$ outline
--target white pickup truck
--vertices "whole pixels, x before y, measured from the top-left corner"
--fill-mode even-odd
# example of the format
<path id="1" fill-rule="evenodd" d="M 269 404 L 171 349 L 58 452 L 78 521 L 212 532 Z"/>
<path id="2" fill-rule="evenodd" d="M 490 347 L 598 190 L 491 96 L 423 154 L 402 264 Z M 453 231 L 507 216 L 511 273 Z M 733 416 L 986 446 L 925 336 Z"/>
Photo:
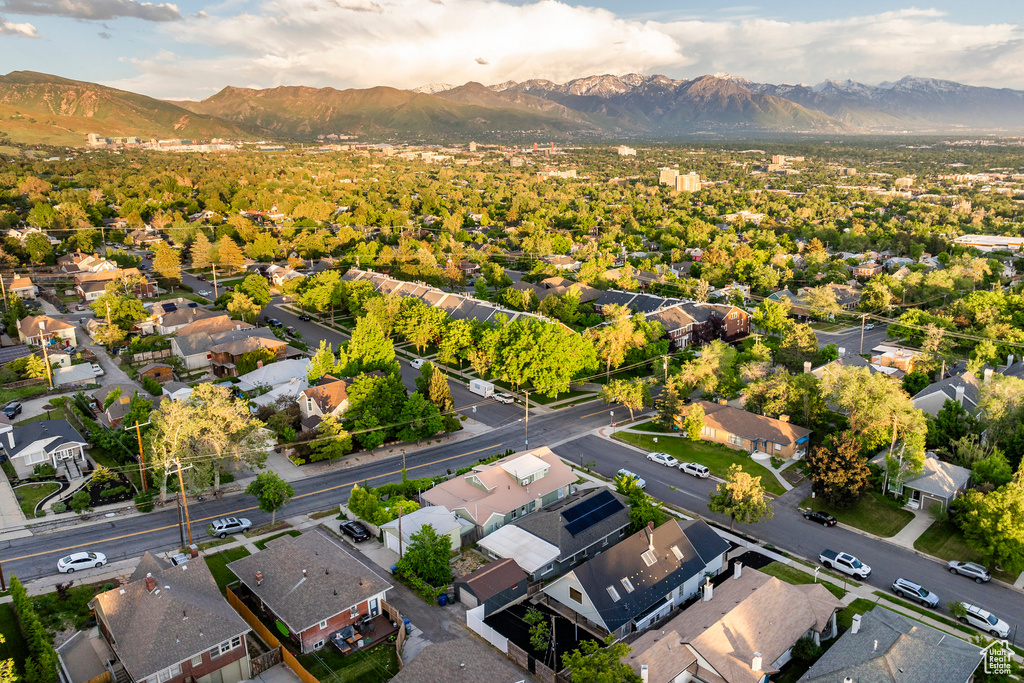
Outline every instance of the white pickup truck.
<path id="1" fill-rule="evenodd" d="M 855 557 L 849 554 L 825 549 L 819 556 L 820 562 L 826 567 L 834 569 L 851 576 L 862 578 L 866 578 L 870 576 L 871 572 L 871 567 L 863 563 Z"/>

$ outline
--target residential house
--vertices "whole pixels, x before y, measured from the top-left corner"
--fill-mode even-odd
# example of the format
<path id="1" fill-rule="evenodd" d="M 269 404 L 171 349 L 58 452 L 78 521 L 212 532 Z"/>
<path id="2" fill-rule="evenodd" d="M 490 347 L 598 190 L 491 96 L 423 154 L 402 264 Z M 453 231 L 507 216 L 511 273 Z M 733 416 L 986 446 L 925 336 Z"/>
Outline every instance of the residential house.
<path id="1" fill-rule="evenodd" d="M 796 293 L 786 289 L 771 293 L 767 298 L 774 301 L 788 300 L 791 305 L 791 315 L 800 318 L 808 318 L 812 312 L 806 301 L 807 292 L 809 288 L 800 288 Z M 854 310 L 859 303 L 862 291 L 850 285 L 841 285 L 830 283 L 825 286 L 832 290 L 835 295 L 838 305 L 844 310 Z"/>
<path id="2" fill-rule="evenodd" d="M 726 304 L 683 302 L 672 303 L 673 300 L 665 300 L 669 305 L 646 314 L 647 318 L 661 323 L 673 349 L 682 349 L 691 345 L 704 344 L 714 339 L 720 339 L 731 341 L 748 336 L 750 329 L 750 314 L 740 308 Z"/>
<path id="3" fill-rule="evenodd" d="M 296 401 L 301 393 L 308 388 L 307 370 L 310 362 L 308 358 L 295 358 L 268 363 L 238 378 L 238 382 L 233 385 L 234 389 L 245 392 L 258 392 L 249 399 L 255 406 L 267 406 L 282 403 L 291 403 Z"/>
<path id="4" fill-rule="evenodd" d="M 273 285 L 280 287 L 284 285 L 287 281 L 298 278 L 305 278 L 304 274 L 290 267 L 285 267 L 274 265 L 270 265 L 265 272 L 266 276 Z"/>
<path id="5" fill-rule="evenodd" d="M 893 478 L 889 479 L 888 489 L 899 496 L 908 491 L 910 501 L 920 509 L 930 511 L 935 506 L 944 511 L 954 499 L 965 492 L 971 481 L 971 470 L 939 459 L 935 453 L 928 451 L 920 473 L 907 475 L 904 481 Z M 874 456 L 870 462 L 880 467 L 883 471 L 887 470 L 887 462 L 886 451 Z"/>
<path id="6" fill-rule="evenodd" d="M 438 484 L 421 495 L 422 500 L 431 505 L 440 505 L 474 524 L 481 536 L 485 536 L 504 525 L 568 495 L 570 486 L 577 478 L 570 468 L 547 447 L 541 447 L 527 452 L 512 454 L 493 463 L 474 466 L 470 472 Z"/>
<path id="7" fill-rule="evenodd" d="M 442 506 L 427 506 L 402 516 L 401 524 L 397 519 L 382 525 L 380 529 L 383 535 L 385 547 L 401 555 L 412 541 L 412 537 L 421 531 L 423 527 L 429 524 L 439 536 L 445 536 L 449 538 L 451 550 L 458 551 L 461 547 L 461 536 L 463 529 L 470 528 L 464 520 L 460 524 L 460 518 Z"/>
<path id="8" fill-rule="evenodd" d="M 563 270 L 578 271 L 581 265 L 581 262 L 569 256 L 561 255 L 556 255 L 552 256 L 547 256 L 542 258 L 542 261 L 553 266 L 558 270 Z"/>
<path id="9" fill-rule="evenodd" d="M 52 380 L 55 387 L 78 386 L 94 383 L 96 376 L 91 363 L 81 363 L 76 365 L 69 365 L 65 367 L 54 368 L 52 372 Z"/>
<path id="10" fill-rule="evenodd" d="M 10 283 L 6 287 L 7 294 L 16 295 L 23 299 L 35 299 L 39 289 L 33 283 L 30 277 L 15 276 Z"/>
<path id="11" fill-rule="evenodd" d="M 247 639 L 251 629 L 226 601 L 205 562 L 197 560 L 177 566 L 167 566 L 147 552 L 127 583 L 98 595 L 91 603 L 101 634 L 127 674 L 127 680 L 149 683 L 237 683 L 251 678 Z"/>
<path id="12" fill-rule="evenodd" d="M 479 264 L 465 259 L 461 259 L 459 265 L 459 269 L 463 276 L 468 277 L 474 276 L 480 273 L 481 269 Z"/>
<path id="13" fill-rule="evenodd" d="M 151 247 L 164 241 L 158 232 L 152 227 L 147 225 L 143 228 L 132 231 L 127 236 L 128 243 L 137 247 Z"/>
<path id="14" fill-rule="evenodd" d="M 220 315 L 213 318 L 204 318 L 188 324 L 178 329 L 171 341 L 172 352 L 183 360 L 187 370 L 192 370 L 209 367 L 212 359 L 211 347 L 215 344 L 214 339 L 227 332 L 248 332 L 255 333 L 253 325 L 240 321 L 233 320 L 227 315 Z"/>
<path id="15" fill-rule="evenodd" d="M 347 384 L 344 380 L 336 378 L 330 375 L 326 375 L 320 379 L 316 385 L 308 388 L 301 392 L 297 400 L 302 418 L 303 426 L 308 429 L 314 428 L 324 417 L 342 415 L 348 408 Z"/>
<path id="16" fill-rule="evenodd" d="M 87 302 L 94 301 L 104 295 L 107 284 L 128 277 L 141 277 L 141 273 L 136 268 L 122 269 L 81 273 L 75 275 L 75 290 L 78 296 Z M 133 294 L 139 299 L 151 298 L 156 295 L 156 284 L 144 278 L 133 290 Z"/>
<path id="17" fill-rule="evenodd" d="M 858 278 L 868 279 L 884 272 L 884 266 L 873 261 L 870 261 L 853 266 L 853 275 Z"/>
<path id="18" fill-rule="evenodd" d="M 138 369 L 138 374 L 140 378 L 147 377 L 161 384 L 168 382 L 173 380 L 173 369 L 170 365 L 163 363 L 150 363 Z"/>
<path id="19" fill-rule="evenodd" d="M 48 241 L 52 246 L 56 246 L 60 244 L 60 240 L 53 237 L 39 228 L 30 226 L 19 228 L 9 228 L 5 236 L 19 240 L 23 246 L 27 238 L 33 234 L 40 234 L 46 237 Z"/>
<path id="20" fill-rule="evenodd" d="M 585 627 L 600 634 L 612 634 L 617 640 L 634 631 L 641 631 L 669 615 L 671 611 L 696 594 L 705 575 L 718 575 L 730 546 L 702 520 L 680 521 L 673 519 L 654 529 L 650 525 L 597 555 L 545 586 L 542 590 L 551 606 L 570 613 Z"/>
<path id="21" fill-rule="evenodd" d="M 18 326 L 20 340 L 25 343 L 42 346 L 44 342 L 49 346 L 56 346 L 71 347 L 77 345 L 76 328 L 69 323 L 44 315 L 23 317 Z"/>
<path id="22" fill-rule="evenodd" d="M 187 399 L 192 394 L 192 388 L 182 382 L 172 381 L 165 383 L 162 387 L 162 397 L 172 401 L 179 401 Z"/>
<path id="23" fill-rule="evenodd" d="M 737 449 L 782 458 L 799 457 L 805 453 L 810 436 L 811 430 L 792 424 L 785 415 L 778 419 L 752 413 L 742 409 L 726 405 L 704 401 L 695 401 L 683 410 L 685 416 L 694 405 L 702 406 L 705 414 L 702 438 Z"/>
<path id="24" fill-rule="evenodd" d="M 57 263 L 61 271 L 68 273 L 91 273 L 115 271 L 119 268 L 117 263 L 95 254 L 85 254 L 79 250 L 73 253 L 58 257 Z"/>
<path id="25" fill-rule="evenodd" d="M 645 670 L 647 683 L 764 683 L 791 659 L 793 646 L 802 638 L 808 637 L 818 644 L 837 635 L 836 613 L 844 605 L 820 583 L 793 585 L 736 562 L 734 575 L 714 587 L 710 581 L 704 586 L 703 599 L 685 609 L 659 629 L 646 632 L 631 644 L 632 652 L 625 660 L 638 675 Z"/>
<path id="26" fill-rule="evenodd" d="M 185 326 L 198 321 L 222 316 L 223 314 L 196 306 L 192 307 L 176 308 L 170 311 L 154 312 L 156 334 L 167 335 L 174 334 Z"/>
<path id="27" fill-rule="evenodd" d="M 390 683 L 522 683 L 528 679 L 528 674 L 520 670 L 507 658 L 476 638 L 462 637 L 427 645 L 392 678 Z"/>
<path id="28" fill-rule="evenodd" d="M 887 345 L 879 345 L 872 349 L 871 354 L 871 363 L 876 366 L 893 368 L 903 373 L 908 373 L 913 372 L 915 362 L 920 357 L 916 350 Z"/>
<path id="29" fill-rule="evenodd" d="M 627 501 L 623 496 L 602 487 L 578 491 L 536 512 L 499 529 L 479 541 L 478 546 L 487 556 L 495 559 L 510 558 L 526 571 L 534 581 L 549 579 L 562 574 L 620 541 L 626 536 L 630 522 Z"/>
<path id="30" fill-rule="evenodd" d="M 484 618 L 508 605 L 527 597 L 528 579 L 527 574 L 510 558 L 489 563 L 471 573 L 456 580 L 454 586 L 456 597 L 467 609 L 472 609 L 480 605 L 484 607 Z"/>
<path id="31" fill-rule="evenodd" d="M 85 449 L 89 444 L 66 419 L 33 421 L 20 426 L 0 423 L 0 444 L 21 478 L 31 475 L 33 466 L 46 463 L 58 468 L 63 464 L 71 464 L 68 472 L 77 472 L 85 462 Z"/>
<path id="32" fill-rule="evenodd" d="M 926 681 L 930 683 L 970 683 L 986 655 L 979 646 L 882 607 L 876 607 L 862 615 L 854 615 L 852 625 L 807 671 L 797 683 L 843 683 L 847 681 L 882 683 L 903 683 L 911 681 Z"/>
<path id="33" fill-rule="evenodd" d="M 243 355 L 259 349 L 266 349 L 274 353 L 277 360 L 285 359 L 289 354 L 289 346 L 286 342 L 279 339 L 265 328 L 261 328 L 254 331 L 229 331 L 216 336 L 211 340 L 215 343 L 210 348 L 212 370 L 216 377 L 238 376 L 237 364 Z M 294 353 L 299 354 L 298 349 L 293 349 Z"/>
<path id="34" fill-rule="evenodd" d="M 920 409 L 934 418 L 942 408 L 947 400 L 954 401 L 962 406 L 968 413 L 975 414 L 979 411 L 978 407 L 980 388 L 980 383 L 977 377 L 970 371 L 965 372 L 940 380 L 929 385 L 913 396 L 914 407 Z"/>
<path id="35" fill-rule="evenodd" d="M 332 633 L 354 624 L 366 617 L 372 618 L 381 614 L 386 592 L 392 587 L 341 545 L 317 531 L 313 530 L 296 537 L 284 536 L 268 543 L 265 551 L 231 562 L 228 567 L 241 581 L 247 593 L 261 608 L 287 627 L 288 637 L 303 654 L 320 649 Z"/>

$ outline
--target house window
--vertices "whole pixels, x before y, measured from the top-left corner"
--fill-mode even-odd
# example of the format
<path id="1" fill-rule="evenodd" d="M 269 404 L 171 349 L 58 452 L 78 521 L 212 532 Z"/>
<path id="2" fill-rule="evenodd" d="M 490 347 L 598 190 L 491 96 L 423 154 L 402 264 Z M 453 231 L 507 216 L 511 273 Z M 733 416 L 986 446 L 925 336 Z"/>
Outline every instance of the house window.
<path id="1" fill-rule="evenodd" d="M 623 577 L 621 580 L 622 586 L 626 589 L 627 593 L 631 593 L 634 589 L 633 585 L 628 577 Z"/>
<path id="2" fill-rule="evenodd" d="M 577 588 L 569 587 L 569 598 L 577 603 L 582 604 L 582 594 Z"/>
<path id="3" fill-rule="evenodd" d="M 740 446 L 744 445 L 743 444 L 743 437 L 733 434 L 729 434 L 727 439 L 729 444 Z"/>
<path id="4" fill-rule="evenodd" d="M 314 643 L 313 648 L 317 650 L 321 649 L 324 646 L 325 642 L 324 640 L 321 640 Z"/>
<path id="5" fill-rule="evenodd" d="M 621 598 L 618 592 L 615 587 L 610 585 L 606 589 L 612 600 L 615 602 L 619 601 Z"/>
<path id="6" fill-rule="evenodd" d="M 218 657 L 241 645 L 241 636 L 237 636 L 234 638 L 224 642 L 210 650 L 209 652 L 211 660 Z"/>
<path id="7" fill-rule="evenodd" d="M 775 443 L 774 445 L 774 449 L 777 451 L 781 450 L 781 444 Z"/>
<path id="8" fill-rule="evenodd" d="M 717 434 L 716 429 L 705 426 L 702 431 L 703 435 L 704 436 L 710 439 L 715 439 Z"/>
<path id="9" fill-rule="evenodd" d="M 542 573 L 542 574 L 546 574 L 552 571 L 554 566 L 553 562 L 546 567 L 545 567 Z M 572 590 L 574 589 L 569 589 Z"/>
<path id="10" fill-rule="evenodd" d="M 180 664 L 176 664 L 158 673 L 158 683 L 164 683 L 172 678 L 181 675 L 181 669 Z"/>
<path id="11" fill-rule="evenodd" d="M 202 655 L 200 654 L 195 656 L 191 659 L 190 663 L 192 667 L 199 667 L 202 663 Z"/>
<path id="12" fill-rule="evenodd" d="M 322 631 L 322 629 L 326 629 L 328 626 L 328 620 L 324 620 L 320 622 L 319 623 L 319 627 Z"/>

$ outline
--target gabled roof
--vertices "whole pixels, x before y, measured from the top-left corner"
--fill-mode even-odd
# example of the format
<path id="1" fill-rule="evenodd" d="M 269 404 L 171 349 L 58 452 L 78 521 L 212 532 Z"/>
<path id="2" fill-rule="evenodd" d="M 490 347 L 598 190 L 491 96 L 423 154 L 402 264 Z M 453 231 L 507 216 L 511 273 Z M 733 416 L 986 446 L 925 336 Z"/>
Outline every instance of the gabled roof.
<path id="1" fill-rule="evenodd" d="M 934 416 L 942 407 L 946 400 L 957 400 L 957 388 L 963 388 L 963 407 L 970 412 L 976 407 L 980 397 L 980 383 L 975 375 L 970 372 L 964 372 L 930 384 L 915 395 L 913 399 L 915 406 Z"/>
<path id="2" fill-rule="evenodd" d="M 511 559 L 504 559 L 491 562 L 471 573 L 459 579 L 457 583 L 465 585 L 481 603 L 501 592 L 513 586 L 527 581 L 527 574 Z"/>
<path id="3" fill-rule="evenodd" d="M 941 460 L 932 452 L 927 452 L 921 473 L 916 476 L 907 478 L 904 482 L 904 486 L 947 499 L 967 485 L 971 476 L 971 470 Z M 887 464 L 886 454 L 884 452 L 872 458 L 871 462 L 877 464 L 884 470 Z"/>
<path id="4" fill-rule="evenodd" d="M 268 543 L 267 548 L 259 553 L 232 562 L 227 567 L 296 634 L 389 589 L 391 585 L 382 579 L 343 547 L 314 529 L 297 537 L 284 536 Z M 262 572 L 262 581 L 257 585 L 256 572 Z"/>
<path id="5" fill-rule="evenodd" d="M 744 568 L 740 578 L 730 578 L 714 588 L 712 600 L 695 602 L 658 630 L 645 633 L 632 644 L 633 652 L 627 660 L 638 672 L 642 664 L 648 664 L 649 683 L 667 683 L 675 678 L 692 659 L 691 649 L 712 667 L 728 683 L 758 683 L 766 673 L 775 673 L 771 665 L 811 628 L 820 634 L 828 627 L 833 613 L 843 607 L 843 603 L 835 597 L 821 584 L 792 585 L 753 569 Z M 762 654 L 762 669 L 756 673 L 751 668 L 754 652 Z"/>
<path id="6" fill-rule="evenodd" d="M 24 336 L 27 338 L 39 337 L 40 333 L 40 322 L 44 323 L 45 327 L 42 333 L 49 334 L 63 330 L 74 329 L 74 326 L 61 320 L 55 319 L 45 315 L 24 317 L 19 323 L 19 328 Z"/>
<path id="7" fill-rule="evenodd" d="M 506 658 L 475 637 L 462 637 L 428 645 L 408 663 L 391 679 L 391 683 L 522 683 L 527 679 L 527 675 Z"/>
<path id="8" fill-rule="evenodd" d="M 191 323 L 187 324 L 176 331 L 175 337 L 179 338 L 199 333 L 215 334 L 231 330 L 242 329 L 253 329 L 254 325 L 236 320 L 232 320 L 227 314 L 222 314 L 212 317 L 202 317 Z"/>
<path id="9" fill-rule="evenodd" d="M 538 537 L 532 533 L 515 524 L 507 524 L 479 540 L 477 545 L 499 557 L 515 560 L 518 565 L 531 574 L 537 573 L 540 569 L 557 560 L 561 554 L 558 547 Z M 527 519 L 539 513 L 534 513 L 526 516 Z"/>
<path id="10" fill-rule="evenodd" d="M 142 680 L 168 667 L 202 653 L 223 642 L 248 632 L 250 628 L 222 596 L 206 562 L 193 561 L 183 565 L 157 570 L 149 569 L 158 586 L 151 592 L 146 589 L 145 576 L 120 587 L 98 595 L 93 602 L 98 615 L 108 625 L 114 650 L 134 680 Z"/>
<path id="11" fill-rule="evenodd" d="M 439 535 L 445 535 L 462 528 L 454 514 L 442 506 L 426 506 L 408 514 L 403 515 L 401 526 L 402 530 L 402 540 L 405 545 L 409 544 L 413 535 L 417 533 L 426 525 L 430 524 Z M 393 531 L 396 537 L 400 522 L 396 519 L 381 526 L 381 530 L 388 529 Z"/>
<path id="12" fill-rule="evenodd" d="M 85 440 L 66 419 L 58 420 L 44 420 L 32 422 L 13 428 L 15 447 L 10 447 L 6 440 L 3 441 L 3 446 L 10 457 L 16 457 L 27 447 L 42 440 L 44 451 L 49 454 L 69 444 L 88 444 Z"/>
<path id="13" fill-rule="evenodd" d="M 713 560 L 729 550 L 730 545 L 701 520 L 681 522 L 673 519 L 651 532 L 648 528 L 643 529 L 577 567 L 572 572 L 601 616 L 608 631 L 614 631 L 641 614 L 688 580 L 702 573 Z M 653 561 L 650 565 L 644 557 L 653 546 Z M 629 591 L 623 586 L 622 579 L 627 579 L 635 590 Z M 614 587 L 618 600 L 611 595 L 608 587 Z"/>
<path id="14" fill-rule="evenodd" d="M 288 344 L 270 333 L 270 336 L 252 335 L 241 338 L 213 339 L 214 344 L 209 348 L 212 353 L 226 353 L 234 357 L 261 348 L 274 350 Z"/>
<path id="15" fill-rule="evenodd" d="M 222 317 L 222 315 L 206 309 L 197 307 L 195 308 L 187 307 L 182 308 L 166 313 L 159 314 L 159 324 L 164 327 L 172 327 L 185 326 L 200 320 Z"/>
<path id="16" fill-rule="evenodd" d="M 683 308 L 681 305 L 676 305 L 648 314 L 646 319 L 660 322 L 667 333 L 683 329 L 697 322 Z"/>
<path id="17" fill-rule="evenodd" d="M 764 441 L 786 445 L 790 445 L 807 439 L 811 433 L 811 430 L 786 422 L 730 406 L 704 401 L 696 401 L 691 405 L 701 405 L 705 412 L 705 425 L 711 428 L 717 429 L 755 441 Z"/>
<path id="18" fill-rule="evenodd" d="M 862 615 L 861 625 L 857 634 L 849 630 L 799 679 L 799 683 L 842 683 L 850 677 L 858 683 L 963 683 L 969 679 L 983 660 L 982 648 L 881 607 L 877 607 Z"/>
<path id="19" fill-rule="evenodd" d="M 558 549 L 560 559 L 566 559 L 612 533 L 629 525 L 629 512 L 625 497 L 603 488 L 578 491 L 515 522 L 512 526 L 518 527 Z M 580 513 L 589 517 L 578 524 Z M 601 509 L 589 510 L 593 505 L 601 505 Z M 592 524 L 586 524 L 589 519 L 594 520 Z"/>
<path id="20" fill-rule="evenodd" d="M 343 380 L 328 375 L 321 378 L 317 384 L 304 390 L 300 395 L 314 401 L 324 415 L 332 413 L 347 397 L 347 383 Z"/>
<path id="21" fill-rule="evenodd" d="M 309 359 L 302 359 L 282 360 L 267 364 L 238 378 L 239 382 L 243 382 L 253 386 L 267 386 L 272 387 L 286 383 L 295 378 L 300 378 L 305 382 Z"/>

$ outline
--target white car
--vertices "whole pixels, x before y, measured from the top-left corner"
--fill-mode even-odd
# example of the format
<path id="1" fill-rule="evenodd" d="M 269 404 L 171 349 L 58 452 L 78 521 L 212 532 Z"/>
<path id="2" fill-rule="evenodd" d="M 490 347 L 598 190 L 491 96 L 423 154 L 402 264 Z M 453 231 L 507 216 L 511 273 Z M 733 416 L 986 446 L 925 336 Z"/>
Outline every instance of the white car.
<path id="1" fill-rule="evenodd" d="M 414 369 L 419 369 L 426 363 L 425 359 L 417 358 L 410 361 L 410 366 Z"/>
<path id="2" fill-rule="evenodd" d="M 685 462 L 679 465 L 680 471 L 699 478 L 708 478 L 710 474 L 709 468 L 699 463 Z"/>
<path id="3" fill-rule="evenodd" d="M 666 453 L 656 452 L 652 452 L 647 455 L 647 459 L 666 466 L 674 467 L 678 465 L 678 461 L 672 456 Z"/>
<path id="4" fill-rule="evenodd" d="M 966 603 L 962 603 L 966 611 L 964 616 L 958 619 L 963 623 L 968 624 L 999 638 L 1007 638 L 1010 630 L 1008 623 L 996 617 L 989 612 L 979 607 Z"/>
<path id="5" fill-rule="evenodd" d="M 101 567 L 108 562 L 104 554 L 91 552 L 77 552 L 58 560 L 57 567 L 59 572 L 69 574 L 82 569 Z"/>
<path id="6" fill-rule="evenodd" d="M 103 367 L 96 363 L 92 363 L 91 366 L 95 376 L 101 376 L 105 374 Z"/>
<path id="7" fill-rule="evenodd" d="M 209 297 L 210 293 L 209 290 L 200 290 L 196 293 L 200 296 L 205 297 Z"/>
<path id="8" fill-rule="evenodd" d="M 865 330 L 873 330 L 875 327 L 876 326 L 872 323 L 869 323 L 865 325 Z"/>
<path id="9" fill-rule="evenodd" d="M 635 481 L 636 485 L 641 489 L 645 488 L 646 484 L 645 480 L 640 477 L 636 474 L 630 471 L 623 468 L 617 471 L 617 477 L 623 477 L 627 479 L 631 479 Z"/>
<path id="10" fill-rule="evenodd" d="M 503 404 L 511 404 L 515 402 L 515 400 L 513 396 L 507 393 L 496 393 L 491 396 L 494 400 Z"/>

